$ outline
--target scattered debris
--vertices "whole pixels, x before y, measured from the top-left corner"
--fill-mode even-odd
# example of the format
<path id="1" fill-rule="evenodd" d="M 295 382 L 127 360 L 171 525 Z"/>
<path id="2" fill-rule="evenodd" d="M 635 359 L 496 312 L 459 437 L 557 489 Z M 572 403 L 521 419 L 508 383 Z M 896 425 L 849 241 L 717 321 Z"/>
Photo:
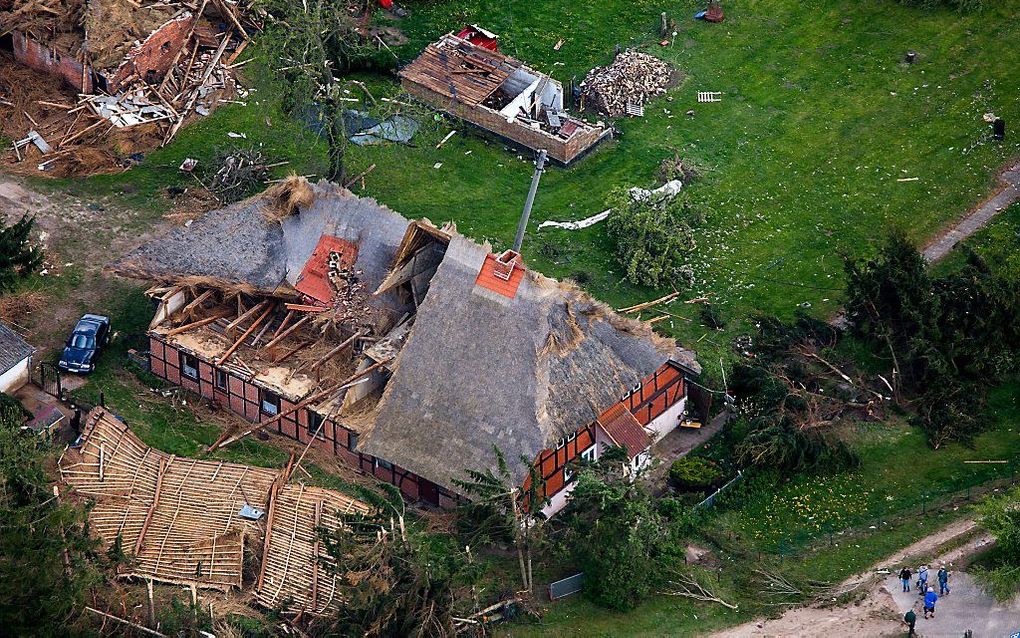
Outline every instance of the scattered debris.
<path id="1" fill-rule="evenodd" d="M 198 160 L 193 158 L 185 158 L 179 167 L 179 170 L 183 172 L 193 172 L 198 163 Z"/>
<path id="2" fill-rule="evenodd" d="M 209 178 L 208 189 L 225 201 L 237 201 L 262 188 L 268 179 L 270 168 L 284 165 L 288 162 L 279 162 L 271 163 L 256 146 L 231 150 L 216 163 L 219 167 Z"/>
<path id="3" fill-rule="evenodd" d="M 615 117 L 627 114 L 628 105 L 641 107 L 653 98 L 663 95 L 676 78 L 675 69 L 668 63 L 651 55 L 631 50 L 627 50 L 617 55 L 614 61 L 609 65 L 592 69 L 580 84 L 582 105 L 586 108 L 592 108 L 607 115 Z"/>
<path id="4" fill-rule="evenodd" d="M 404 115 L 396 114 L 373 126 L 362 130 L 354 135 L 350 139 L 352 143 L 362 146 L 382 144 L 387 141 L 402 143 L 408 143 L 417 132 L 420 125 L 416 120 Z"/>
<path id="5" fill-rule="evenodd" d="M 640 202 L 646 202 L 657 205 L 661 205 L 669 202 L 678 195 L 684 185 L 680 180 L 674 179 L 653 190 L 634 187 L 629 189 L 628 193 L 633 201 Z"/>
<path id="6" fill-rule="evenodd" d="M 543 222 L 539 225 L 539 229 L 549 227 L 560 228 L 568 230 L 579 230 L 589 227 L 606 219 L 611 213 L 613 209 L 608 209 L 602 212 L 584 219 L 574 222 L 563 222 L 547 220 Z"/>
<path id="7" fill-rule="evenodd" d="M 456 130 L 452 130 L 436 145 L 435 149 L 439 149 L 450 139 L 458 132 Z"/>

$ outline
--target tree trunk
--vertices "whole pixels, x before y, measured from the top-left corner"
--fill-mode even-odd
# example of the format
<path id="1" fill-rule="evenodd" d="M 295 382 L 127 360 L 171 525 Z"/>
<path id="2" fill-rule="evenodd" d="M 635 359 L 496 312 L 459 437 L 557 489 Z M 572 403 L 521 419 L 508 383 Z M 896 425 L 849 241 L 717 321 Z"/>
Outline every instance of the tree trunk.
<path id="1" fill-rule="evenodd" d="M 344 163 L 347 144 L 347 140 L 341 103 L 333 98 L 329 98 L 325 104 L 329 121 L 327 133 L 329 167 L 327 176 L 329 180 L 342 185 L 345 181 Z"/>

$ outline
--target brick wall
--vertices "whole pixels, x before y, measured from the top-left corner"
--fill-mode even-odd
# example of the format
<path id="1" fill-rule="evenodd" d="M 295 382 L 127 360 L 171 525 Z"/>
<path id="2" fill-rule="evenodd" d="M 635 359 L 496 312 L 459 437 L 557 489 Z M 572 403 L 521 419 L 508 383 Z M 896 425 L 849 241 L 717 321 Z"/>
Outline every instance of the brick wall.
<path id="1" fill-rule="evenodd" d="M 590 149 L 603 139 L 611 135 L 611 128 L 599 131 L 578 132 L 567 141 L 543 131 L 537 131 L 515 122 L 509 123 L 497 112 L 479 107 L 473 107 L 448 98 L 406 78 L 401 78 L 401 84 L 405 91 L 422 101 L 479 126 L 506 139 L 534 150 L 546 149 L 550 158 L 564 165 L 568 164 Z"/>
<path id="2" fill-rule="evenodd" d="M 31 38 L 19 31 L 11 31 L 14 58 L 23 64 L 39 71 L 60 76 L 70 85 L 81 92 L 90 93 L 92 89 L 91 73 L 85 73 L 85 87 L 82 86 L 83 65 L 71 55 L 49 47 Z"/>
<path id="3" fill-rule="evenodd" d="M 261 411 L 261 394 L 265 389 L 227 369 L 220 368 L 208 360 L 165 343 L 159 335 L 150 334 L 150 363 L 153 374 L 191 391 L 253 422 L 264 422 L 273 418 Z M 398 466 L 381 463 L 374 457 L 355 451 L 358 441 L 355 433 L 334 420 L 325 420 L 312 445 L 335 455 L 356 470 L 397 486 L 406 497 L 413 500 L 421 499 L 442 507 L 452 507 L 460 501 L 456 495 Z M 277 433 L 305 444 L 311 440 L 317 427 L 309 428 L 312 413 L 305 408 L 275 421 L 269 428 Z M 195 358 L 190 362 L 197 363 L 197 375 L 191 376 L 183 372 L 185 356 Z M 280 397 L 280 412 L 286 412 L 296 404 L 285 397 Z"/>
<path id="4" fill-rule="evenodd" d="M 179 52 L 187 45 L 188 37 L 195 19 L 191 14 L 186 13 L 165 23 L 147 37 L 145 41 L 130 51 L 128 55 L 108 83 L 108 90 L 115 93 L 127 79 L 134 76 L 149 82 L 157 82 L 161 81 L 177 57 Z"/>

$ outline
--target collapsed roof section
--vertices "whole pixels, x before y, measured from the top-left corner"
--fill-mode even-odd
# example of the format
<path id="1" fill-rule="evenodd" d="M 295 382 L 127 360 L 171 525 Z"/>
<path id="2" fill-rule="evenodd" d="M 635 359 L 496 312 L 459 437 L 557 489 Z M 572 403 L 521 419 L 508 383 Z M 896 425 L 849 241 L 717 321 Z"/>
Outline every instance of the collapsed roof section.
<path id="1" fill-rule="evenodd" d="M 461 118 L 514 143 L 533 150 L 546 149 L 550 158 L 564 165 L 571 163 L 612 134 L 612 129 L 601 123 L 594 124 L 570 115 L 564 110 L 563 87 L 559 82 L 497 51 L 450 33 L 435 43 L 428 45 L 423 53 L 399 72 L 403 89 L 424 102 Z"/>

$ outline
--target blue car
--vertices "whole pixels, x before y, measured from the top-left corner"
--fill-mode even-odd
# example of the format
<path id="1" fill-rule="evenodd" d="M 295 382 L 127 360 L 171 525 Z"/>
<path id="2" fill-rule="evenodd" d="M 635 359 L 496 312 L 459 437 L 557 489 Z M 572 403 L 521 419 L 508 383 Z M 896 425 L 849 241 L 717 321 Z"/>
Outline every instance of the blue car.
<path id="1" fill-rule="evenodd" d="M 100 349 L 109 343 L 110 335 L 110 322 L 109 317 L 91 314 L 85 314 L 79 321 L 67 342 L 58 364 L 59 368 L 68 372 L 85 373 L 93 371 L 95 367 L 95 360 L 99 353 Z"/>

